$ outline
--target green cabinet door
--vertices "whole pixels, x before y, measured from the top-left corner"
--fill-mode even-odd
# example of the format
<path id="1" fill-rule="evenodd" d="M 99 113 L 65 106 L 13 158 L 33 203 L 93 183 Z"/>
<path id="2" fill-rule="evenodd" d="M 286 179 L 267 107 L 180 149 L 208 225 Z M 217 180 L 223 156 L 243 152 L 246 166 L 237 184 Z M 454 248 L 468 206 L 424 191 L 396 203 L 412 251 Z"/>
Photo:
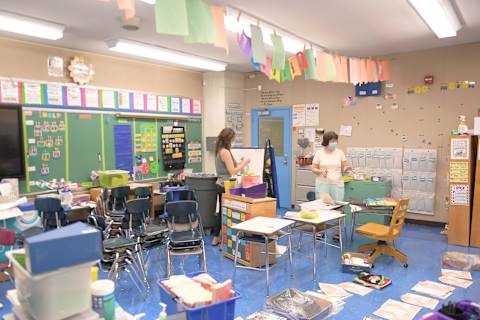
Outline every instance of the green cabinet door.
<path id="1" fill-rule="evenodd" d="M 368 198 L 389 197 L 391 196 L 392 185 L 391 181 L 378 182 L 366 181 L 354 181 L 349 182 L 345 184 L 345 201 L 358 200 L 362 201 Z M 385 224 L 385 216 L 380 215 L 368 214 L 359 214 L 356 218 L 356 224 L 363 224 L 371 222 L 382 224 Z M 350 209 L 347 205 L 346 209 L 345 207 L 346 221 L 347 224 L 351 224 L 351 214 Z"/>

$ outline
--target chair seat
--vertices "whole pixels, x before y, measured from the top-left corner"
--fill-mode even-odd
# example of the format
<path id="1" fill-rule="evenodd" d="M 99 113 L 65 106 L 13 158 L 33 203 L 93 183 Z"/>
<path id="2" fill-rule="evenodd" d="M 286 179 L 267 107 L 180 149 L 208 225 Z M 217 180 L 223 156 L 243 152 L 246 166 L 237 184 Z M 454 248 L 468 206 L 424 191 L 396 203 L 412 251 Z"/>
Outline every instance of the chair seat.
<path id="1" fill-rule="evenodd" d="M 176 244 L 180 243 L 201 241 L 202 239 L 202 235 L 198 230 L 194 230 L 192 231 L 188 231 L 172 232 L 169 236 L 170 241 Z"/>
<path id="2" fill-rule="evenodd" d="M 374 223 L 368 223 L 364 225 L 363 225 L 356 229 L 356 232 L 367 237 L 386 241 L 395 239 L 398 235 L 398 231 L 394 231 L 394 233 L 393 234 L 389 234 L 390 230 L 389 226 L 382 225 Z"/>
<path id="3" fill-rule="evenodd" d="M 123 237 L 116 237 L 112 238 L 109 238 L 103 241 L 103 245 L 106 250 L 114 250 L 120 248 L 133 246 L 137 243 L 131 240 L 130 240 Z"/>

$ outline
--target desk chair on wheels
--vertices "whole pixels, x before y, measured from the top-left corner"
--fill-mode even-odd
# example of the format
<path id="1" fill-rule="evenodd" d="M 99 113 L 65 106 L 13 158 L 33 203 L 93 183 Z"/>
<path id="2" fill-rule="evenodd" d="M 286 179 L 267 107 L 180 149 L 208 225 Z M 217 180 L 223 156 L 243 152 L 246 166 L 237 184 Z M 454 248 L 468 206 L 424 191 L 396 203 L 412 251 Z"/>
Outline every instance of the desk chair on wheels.
<path id="1" fill-rule="evenodd" d="M 368 223 L 356 229 L 356 233 L 375 240 L 378 242 L 359 246 L 358 250 L 361 252 L 370 252 L 369 259 L 369 263 L 373 264 L 378 257 L 383 254 L 389 255 L 399 260 L 405 268 L 408 267 L 408 257 L 404 254 L 395 248 L 394 242 L 401 234 L 404 225 L 409 203 L 409 199 L 401 199 L 395 208 L 392 216 L 390 225 L 388 226 L 372 223 Z"/>

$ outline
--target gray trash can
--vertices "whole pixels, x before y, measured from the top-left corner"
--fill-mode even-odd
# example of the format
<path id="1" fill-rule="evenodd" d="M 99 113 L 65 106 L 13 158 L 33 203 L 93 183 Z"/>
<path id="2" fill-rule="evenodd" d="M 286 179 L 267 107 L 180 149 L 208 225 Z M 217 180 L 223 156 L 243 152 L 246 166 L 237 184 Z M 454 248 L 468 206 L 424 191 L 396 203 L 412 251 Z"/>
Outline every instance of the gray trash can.
<path id="1" fill-rule="evenodd" d="M 194 190 L 197 198 L 199 210 L 204 228 L 212 228 L 215 226 L 216 218 L 215 214 L 216 210 L 217 196 L 217 189 L 216 185 L 217 177 L 215 174 L 209 173 L 195 173 L 185 176 L 185 184 L 188 185 L 191 190 Z"/>

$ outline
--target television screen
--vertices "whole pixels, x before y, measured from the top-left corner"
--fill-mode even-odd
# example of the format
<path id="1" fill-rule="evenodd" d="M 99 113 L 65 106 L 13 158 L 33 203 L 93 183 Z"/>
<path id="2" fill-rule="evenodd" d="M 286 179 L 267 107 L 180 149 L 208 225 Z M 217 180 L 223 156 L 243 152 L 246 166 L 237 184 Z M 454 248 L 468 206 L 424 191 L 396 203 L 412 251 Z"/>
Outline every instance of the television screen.
<path id="1" fill-rule="evenodd" d="M 23 145 L 22 109 L 20 105 L 0 105 L 0 178 L 23 178 L 25 174 L 24 162 Z"/>

